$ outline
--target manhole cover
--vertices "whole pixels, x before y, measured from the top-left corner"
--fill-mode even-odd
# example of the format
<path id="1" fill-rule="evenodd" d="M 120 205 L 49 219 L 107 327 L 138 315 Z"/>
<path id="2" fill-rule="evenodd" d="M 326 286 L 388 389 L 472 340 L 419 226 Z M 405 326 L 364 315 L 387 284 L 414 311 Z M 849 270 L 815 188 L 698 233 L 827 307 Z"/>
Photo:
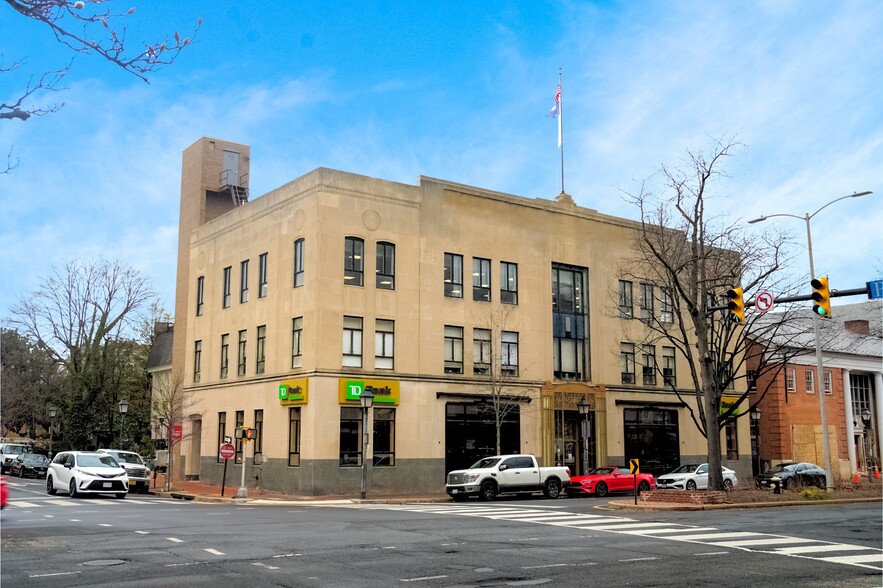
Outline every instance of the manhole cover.
<path id="1" fill-rule="evenodd" d="M 124 560 L 116 559 L 104 559 L 102 560 L 94 560 L 85 562 L 81 565 L 90 566 L 113 566 L 128 563 Z"/>

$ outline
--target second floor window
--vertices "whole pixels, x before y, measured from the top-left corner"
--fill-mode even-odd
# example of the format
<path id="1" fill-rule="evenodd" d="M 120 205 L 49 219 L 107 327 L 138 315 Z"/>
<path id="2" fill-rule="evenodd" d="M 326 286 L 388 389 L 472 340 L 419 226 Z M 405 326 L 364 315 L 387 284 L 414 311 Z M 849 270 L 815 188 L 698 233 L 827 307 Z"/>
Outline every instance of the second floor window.
<path id="1" fill-rule="evenodd" d="M 454 374 L 463 374 L 463 327 L 451 326 L 446 325 L 444 328 L 444 359 L 445 357 L 444 369 L 445 373 Z"/>
<path id="2" fill-rule="evenodd" d="M 238 376 L 245 376 L 247 367 L 246 360 L 247 334 L 247 330 L 241 330 L 238 334 L 238 370 L 237 372 Z"/>
<path id="3" fill-rule="evenodd" d="M 292 355 L 291 368 L 298 368 L 302 367 L 302 347 L 303 325 L 303 317 L 295 317 L 292 322 Z"/>
<path id="4" fill-rule="evenodd" d="M 480 301 L 490 301 L 491 278 L 490 273 L 491 263 L 489 259 L 477 258 L 473 258 L 473 300 Z"/>
<path id="5" fill-rule="evenodd" d="M 815 393 L 814 386 L 814 380 L 815 372 L 811 370 L 805 370 L 805 379 L 806 393 L 811 394 Z"/>
<path id="6" fill-rule="evenodd" d="M 663 383 L 668 386 L 676 386 L 675 356 L 675 347 L 662 347 L 662 365 Z"/>
<path id="7" fill-rule="evenodd" d="M 248 280 L 249 260 L 243 260 L 240 265 L 240 292 L 239 303 L 245 303 L 248 301 Z"/>
<path id="8" fill-rule="evenodd" d="M 202 316 L 204 309 L 204 276 L 199 276 L 197 279 L 197 288 L 196 315 L 198 316 Z"/>
<path id="9" fill-rule="evenodd" d="M 508 262 L 500 262 L 500 302 L 506 304 L 518 304 L 518 268 L 517 264 Z"/>
<path id="10" fill-rule="evenodd" d="M 832 376 L 831 372 L 824 372 L 824 393 L 827 395 L 832 395 L 833 393 Z"/>
<path id="11" fill-rule="evenodd" d="M 194 379 L 193 377 L 194 384 L 200 382 L 201 376 L 201 363 L 202 343 L 201 339 L 195 342 L 194 353 Z"/>
<path id="12" fill-rule="evenodd" d="M 223 269 L 223 308 L 229 308 L 231 304 L 232 272 L 232 266 L 229 266 Z"/>
<path id="13" fill-rule="evenodd" d="M 294 269 L 293 267 L 294 280 L 293 287 L 300 287 L 304 285 L 304 238 L 299 238 L 294 243 L 294 251 L 293 255 L 294 259 Z"/>
<path id="14" fill-rule="evenodd" d="M 394 321 L 381 319 L 377 319 L 375 329 L 375 369 L 385 369 L 390 370 L 394 368 Z"/>
<path id="15" fill-rule="evenodd" d="M 619 302 L 620 318 L 633 318 L 633 282 L 620 280 L 619 283 Z"/>
<path id="16" fill-rule="evenodd" d="M 643 384 L 655 386 L 656 384 L 656 364 L 655 347 L 652 345 L 644 345 L 642 348 L 642 357 L 643 363 L 642 368 Z"/>
<path id="17" fill-rule="evenodd" d="M 660 321 L 663 323 L 674 323 L 674 316 L 672 292 L 671 288 L 660 288 Z"/>
<path id="18" fill-rule="evenodd" d="M 344 280 L 345 285 L 363 286 L 364 282 L 364 241 L 356 237 L 345 237 L 345 262 Z"/>
<path id="19" fill-rule="evenodd" d="M 259 256 L 259 274 L 258 278 L 259 282 L 259 289 L 258 294 L 259 298 L 265 298 L 268 293 L 268 253 L 264 253 Z"/>
<path id="20" fill-rule="evenodd" d="M 641 285 L 641 320 L 647 322 L 652 321 L 654 317 L 654 286 L 651 284 L 642 283 Z"/>
<path id="21" fill-rule="evenodd" d="M 458 254 L 444 253 L 444 293 L 446 297 L 463 298 L 463 256 Z"/>
<path id="22" fill-rule="evenodd" d="M 224 334 L 221 336 L 220 375 L 220 379 L 225 379 L 228 377 L 229 359 L 229 334 Z"/>
<path id="23" fill-rule="evenodd" d="M 518 333 L 503 331 L 501 334 L 501 366 L 502 374 L 506 376 L 518 376 Z"/>
<path id="24" fill-rule="evenodd" d="M 491 355 L 491 331 L 488 329 L 473 329 L 473 373 L 478 374 L 488 374 L 490 371 Z"/>
<path id="25" fill-rule="evenodd" d="M 376 288 L 382 289 L 395 290 L 395 244 L 384 242 L 378 242 L 376 246 Z"/>
<path id="26" fill-rule="evenodd" d="M 265 373 L 265 354 L 266 332 L 266 326 L 259 326 L 257 329 L 256 363 L 256 373 L 261 374 Z"/>
<path id="27" fill-rule="evenodd" d="M 623 384 L 635 384 L 635 346 L 631 343 L 621 343 L 621 380 Z"/>
<path id="28" fill-rule="evenodd" d="M 796 375 L 794 369 L 787 369 L 786 372 L 786 391 L 796 391 Z"/>
<path id="29" fill-rule="evenodd" d="M 359 317 L 345 316 L 343 320 L 343 360 L 342 365 L 346 367 L 362 367 L 362 351 L 363 319 Z"/>

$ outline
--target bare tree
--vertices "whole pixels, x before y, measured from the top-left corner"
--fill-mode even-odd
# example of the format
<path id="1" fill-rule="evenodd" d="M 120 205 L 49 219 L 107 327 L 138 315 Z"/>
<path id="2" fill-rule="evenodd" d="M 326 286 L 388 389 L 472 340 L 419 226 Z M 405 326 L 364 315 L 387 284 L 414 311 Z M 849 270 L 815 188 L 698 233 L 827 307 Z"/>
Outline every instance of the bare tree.
<path id="1" fill-rule="evenodd" d="M 742 286 L 747 301 L 751 293 L 766 290 L 782 295 L 793 289 L 777 277 L 789 260 L 786 252 L 789 239 L 782 233 L 749 234 L 741 221 L 716 218 L 708 212 L 708 202 L 714 197 L 723 162 L 738 144 L 732 140 L 716 140 L 712 154 L 689 152 L 683 168 L 661 167 L 662 187 L 659 196 L 650 190 L 650 180 L 643 182 L 639 191 L 626 197 L 640 210 L 641 219 L 634 250 L 636 255 L 622 267 L 622 274 L 649 285 L 640 292 L 637 338 L 649 344 L 661 343 L 673 347 L 689 367 L 689 388 L 677 386 L 674 378 L 651 357 L 642 362 L 645 375 L 658 376 L 682 401 L 691 396 L 695 403 L 684 402 L 697 429 L 707 438 L 710 488 L 722 489 L 720 432 L 728 422 L 748 413 L 737 408 L 746 399 L 758 401 L 767 390 L 754 390 L 752 383 L 765 373 L 777 373 L 795 352 L 775 334 L 792 332 L 784 328 L 792 319 L 792 312 L 785 311 L 775 321 L 757 321 L 759 315 L 749 310 L 744 324 L 734 323 L 726 309 L 726 291 Z M 737 393 L 735 384 L 750 377 L 752 381 Z M 732 402 L 722 403 L 723 396 L 739 398 Z M 747 374 L 745 365 L 754 365 L 754 374 Z"/>
<path id="2" fill-rule="evenodd" d="M 515 412 L 520 412 L 531 399 L 529 393 L 525 391 L 523 382 L 518 379 L 519 360 L 517 334 L 509 331 L 507 325 L 511 315 L 511 307 L 501 306 L 489 310 L 478 318 L 476 324 L 480 324 L 482 328 L 474 329 L 473 360 L 473 368 L 481 390 L 485 392 L 489 398 L 486 409 L 494 418 L 496 437 L 496 452 L 499 456 L 502 452 L 502 428 L 507 416 Z"/>
<path id="3" fill-rule="evenodd" d="M 147 280 L 139 273 L 116 262 L 101 261 L 94 263 L 71 262 L 61 271 L 55 268 L 34 293 L 12 306 L 11 324 L 18 326 L 20 332 L 47 354 L 67 375 L 67 389 L 71 395 L 66 412 L 66 427 L 72 446 L 83 446 L 95 439 L 97 419 L 92 410 L 100 396 L 109 389 L 114 376 L 113 343 L 126 338 L 132 332 L 134 319 L 138 309 L 154 296 Z"/>
<path id="4" fill-rule="evenodd" d="M 169 491 L 172 487 L 174 472 L 174 449 L 185 439 L 190 437 L 191 433 L 184 433 L 183 428 L 184 419 L 188 416 L 194 405 L 193 400 L 184 392 L 184 377 L 182 373 L 173 376 L 171 372 L 155 375 L 151 400 L 153 421 L 164 434 L 167 444 L 169 462 L 167 468 L 165 484 L 165 489 Z M 174 433 L 176 425 L 182 427 L 180 437 L 176 437 Z"/>

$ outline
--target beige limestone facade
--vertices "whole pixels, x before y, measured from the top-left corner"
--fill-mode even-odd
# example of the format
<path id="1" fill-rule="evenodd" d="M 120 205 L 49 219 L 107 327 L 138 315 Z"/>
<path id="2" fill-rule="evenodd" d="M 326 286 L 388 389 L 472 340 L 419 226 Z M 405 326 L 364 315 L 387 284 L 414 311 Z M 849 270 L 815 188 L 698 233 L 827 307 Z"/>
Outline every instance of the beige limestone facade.
<path id="1" fill-rule="evenodd" d="M 249 146 L 204 137 L 184 151 L 173 370 L 182 375 L 187 400 L 178 474 L 219 483 L 224 467 L 218 448 L 239 424 L 256 429 L 258 439 L 238 445 L 226 483 L 238 485 L 241 460 L 245 459 L 247 487 L 309 495 L 358 492 L 363 458 L 368 460 L 370 492 L 440 492 L 447 472 L 496 451 L 496 416 L 502 417 L 502 451 L 534 453 L 543 464 L 566 464 L 575 476 L 592 467 L 639 459 L 656 474 L 678 463 L 705 459 L 706 445 L 689 416 L 687 404 L 663 384 L 663 375 L 643 376 L 640 350 L 629 366 L 622 344 L 642 339 L 640 321 L 620 318 L 618 291 L 623 265 L 630 256 L 637 224 L 574 205 L 568 196 L 552 200 L 521 197 L 426 177 L 411 185 L 319 168 L 246 203 Z M 751 458 L 748 419 L 738 419 L 724 464 L 750 480 Z M 363 432 L 359 393 L 372 389 L 376 399 L 368 414 L 368 450 L 362 455 Z M 687 366 L 675 356 L 665 377 L 687 380 Z M 653 349 L 660 366 L 666 351 Z"/>

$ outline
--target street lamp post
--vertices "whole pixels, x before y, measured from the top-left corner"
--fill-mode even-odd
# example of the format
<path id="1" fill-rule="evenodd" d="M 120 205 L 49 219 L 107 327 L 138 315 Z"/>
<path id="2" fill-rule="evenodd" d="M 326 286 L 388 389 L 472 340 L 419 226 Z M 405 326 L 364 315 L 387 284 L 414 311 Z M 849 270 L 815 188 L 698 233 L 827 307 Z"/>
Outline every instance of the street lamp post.
<path id="1" fill-rule="evenodd" d="M 584 396 L 577 404 L 578 409 L 582 419 L 583 434 L 582 471 L 582 475 L 587 475 L 589 468 L 589 427 L 588 416 L 591 409 L 591 405 Z"/>
<path id="2" fill-rule="evenodd" d="M 761 428 L 760 430 L 761 412 L 762 412 L 760 408 L 756 408 L 749 414 L 754 425 L 755 431 L 756 454 L 757 464 L 757 475 L 763 472 L 762 468 L 761 449 Z"/>
<path id="3" fill-rule="evenodd" d="M 365 499 L 367 494 L 368 474 L 368 464 L 367 453 L 369 440 L 368 431 L 368 413 L 373 404 L 374 399 L 374 395 L 372 391 L 368 389 L 364 389 L 360 395 L 360 403 L 362 410 L 362 429 L 363 433 L 362 444 L 362 461 L 361 484 L 361 489 L 360 493 L 361 499 Z"/>
<path id="4" fill-rule="evenodd" d="M 870 441 L 871 437 L 871 420 L 872 416 L 870 410 L 867 408 L 863 408 L 861 412 L 860 417 L 863 424 L 863 433 L 865 456 L 865 465 L 869 478 L 871 475 L 871 445 Z"/>
<path id="5" fill-rule="evenodd" d="M 48 409 L 50 420 L 50 427 L 49 454 L 50 460 L 53 456 L 53 439 L 54 421 L 57 415 L 57 408 L 53 405 L 49 405 Z"/>
<path id="6" fill-rule="evenodd" d="M 119 412 L 121 416 L 120 433 L 119 447 L 123 450 L 123 427 L 125 416 L 127 412 L 129 404 L 127 400 L 123 399 L 118 404 Z"/>
<path id="7" fill-rule="evenodd" d="M 824 382 L 819 314 L 813 312 L 814 322 L 817 373 L 820 391 L 818 395 L 820 403 L 820 416 L 826 475 L 826 489 L 829 491 L 833 490 L 833 478 L 830 442 L 828 434 L 825 398 L 823 387 Z M 747 222 L 751 224 L 764 221 L 769 218 L 783 216 L 805 220 L 807 232 L 807 245 L 809 258 L 810 280 L 815 280 L 811 235 L 810 222 L 813 217 L 827 207 L 841 200 L 869 195 L 872 191 L 866 191 L 840 197 L 827 203 L 812 213 L 806 213 L 803 217 L 796 215 L 782 213 L 764 216 Z"/>

